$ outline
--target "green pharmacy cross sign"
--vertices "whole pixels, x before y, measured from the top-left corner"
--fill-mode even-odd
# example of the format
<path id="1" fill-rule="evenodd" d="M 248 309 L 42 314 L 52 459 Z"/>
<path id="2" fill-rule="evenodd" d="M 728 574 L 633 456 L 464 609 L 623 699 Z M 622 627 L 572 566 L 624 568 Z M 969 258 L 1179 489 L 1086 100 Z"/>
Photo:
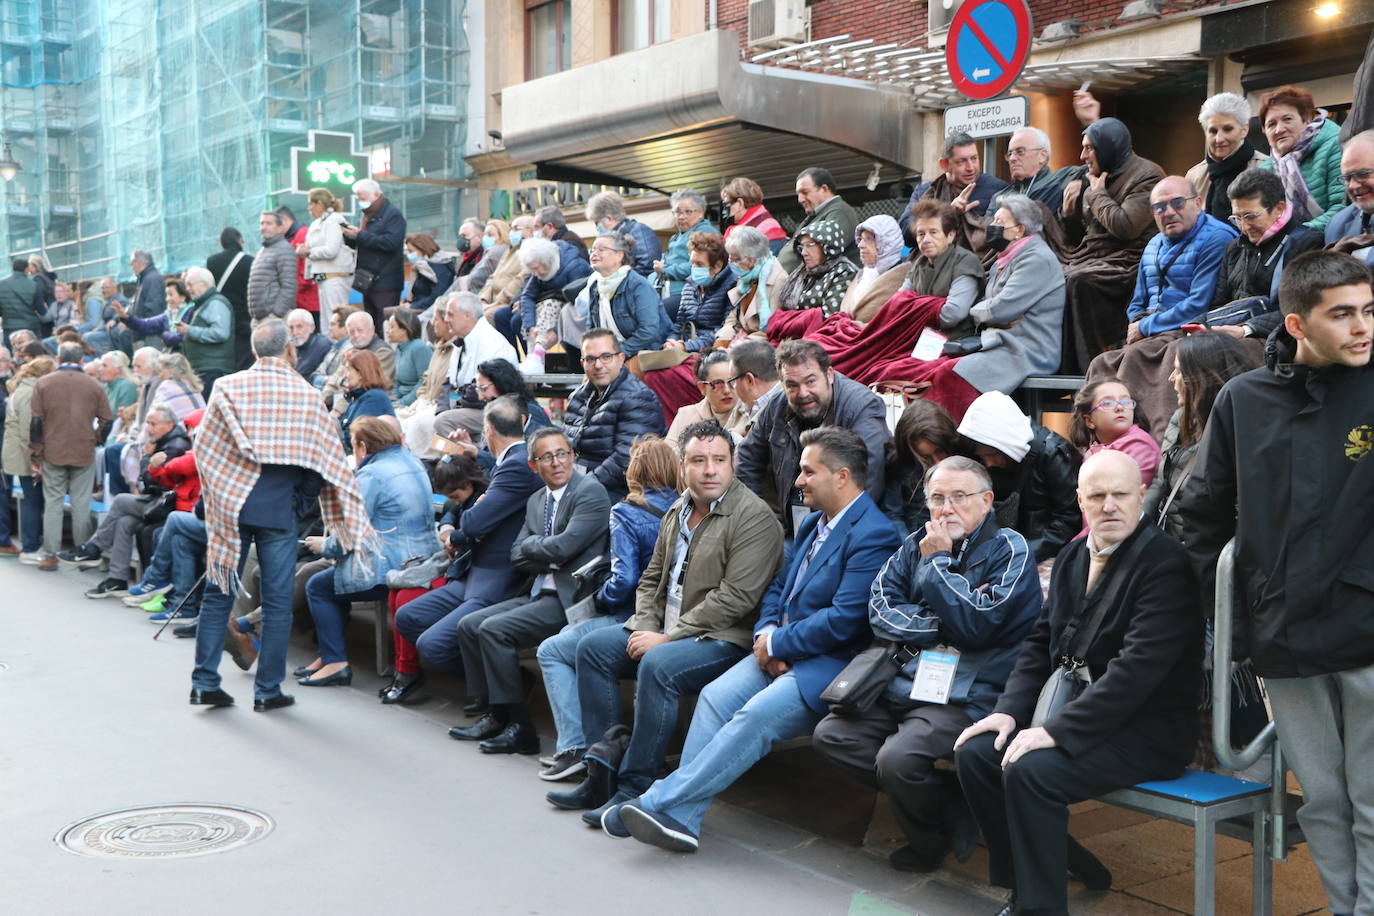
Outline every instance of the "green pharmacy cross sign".
<path id="1" fill-rule="evenodd" d="M 328 189 L 343 202 L 345 213 L 354 213 L 352 186 L 358 180 L 371 177 L 369 156 L 354 149 L 354 136 L 349 133 L 315 130 L 310 130 L 306 147 L 291 148 L 293 192 L 303 194 L 316 187 Z"/>

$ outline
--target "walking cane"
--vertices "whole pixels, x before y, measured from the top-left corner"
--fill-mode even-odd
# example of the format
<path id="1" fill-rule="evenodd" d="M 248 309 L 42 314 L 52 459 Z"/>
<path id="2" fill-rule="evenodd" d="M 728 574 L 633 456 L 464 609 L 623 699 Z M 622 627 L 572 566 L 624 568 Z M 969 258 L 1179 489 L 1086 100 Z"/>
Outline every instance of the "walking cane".
<path id="1" fill-rule="evenodd" d="M 177 616 L 182 607 L 190 597 L 202 584 L 206 577 L 206 573 L 202 573 L 192 589 L 187 592 L 182 598 L 152 638 L 156 641 L 161 634 L 166 628 Z"/>

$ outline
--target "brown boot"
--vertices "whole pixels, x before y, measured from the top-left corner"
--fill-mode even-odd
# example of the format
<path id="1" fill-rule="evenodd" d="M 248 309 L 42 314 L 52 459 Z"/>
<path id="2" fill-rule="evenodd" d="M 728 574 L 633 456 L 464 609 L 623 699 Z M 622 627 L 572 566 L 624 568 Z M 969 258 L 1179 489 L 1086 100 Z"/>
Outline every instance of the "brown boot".
<path id="1" fill-rule="evenodd" d="M 42 571 L 55 572 L 59 567 L 57 557 L 52 555 L 45 556 L 38 564 L 36 568 Z"/>

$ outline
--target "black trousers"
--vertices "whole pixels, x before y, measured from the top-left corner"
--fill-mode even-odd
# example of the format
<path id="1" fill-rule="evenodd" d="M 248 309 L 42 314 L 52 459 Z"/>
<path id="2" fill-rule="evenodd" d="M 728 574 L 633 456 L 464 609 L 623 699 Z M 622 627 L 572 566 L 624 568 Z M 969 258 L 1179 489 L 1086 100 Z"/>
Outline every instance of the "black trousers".
<path id="1" fill-rule="evenodd" d="M 952 755 L 955 739 L 972 722 L 964 706 L 909 702 L 897 704 L 880 698 L 866 714 L 856 717 L 826 716 L 813 732 L 813 745 L 817 752 L 856 780 L 889 795 L 896 820 L 914 851 L 925 858 L 939 858 L 949 850 L 950 842 L 945 830 L 943 812 L 947 805 L 958 802 L 958 788 L 949 784 L 935 768 L 936 761 Z"/>
<path id="2" fill-rule="evenodd" d="M 1001 761 L 1004 751 L 994 749 L 995 733 L 982 733 L 956 751 L 956 766 L 964 794 L 981 829 L 989 852 L 990 884 L 1015 890 L 1018 907 L 1038 912 L 1067 914 L 1068 805 L 1146 780 L 1175 778 L 1184 765 L 1163 760 L 1149 743 L 1120 732 L 1076 758 L 1057 747 L 1030 752 L 1003 770 Z"/>
<path id="3" fill-rule="evenodd" d="M 401 289 L 394 290 L 372 290 L 363 294 L 363 308 L 373 319 L 375 327 L 380 334 L 383 325 L 385 310 L 398 306 L 400 301 Z"/>
<path id="4" fill-rule="evenodd" d="M 493 704 L 523 704 L 527 699 L 520 674 L 519 651 L 537 646 L 546 638 L 559 632 L 567 622 L 565 611 L 557 593 L 546 593 L 537 597 L 521 596 L 503 601 L 470 613 L 457 623 L 458 639 L 469 695 Z"/>

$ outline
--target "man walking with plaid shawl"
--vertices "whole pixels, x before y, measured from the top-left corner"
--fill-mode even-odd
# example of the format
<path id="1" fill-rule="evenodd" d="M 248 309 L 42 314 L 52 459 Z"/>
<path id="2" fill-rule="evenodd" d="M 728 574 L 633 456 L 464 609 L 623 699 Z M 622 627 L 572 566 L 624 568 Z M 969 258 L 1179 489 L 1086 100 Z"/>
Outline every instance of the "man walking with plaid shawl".
<path id="1" fill-rule="evenodd" d="M 357 551 L 362 559 L 379 557 L 380 544 L 341 448 L 337 429 L 318 392 L 295 372 L 285 323 L 271 318 L 254 329 L 251 342 L 257 361 L 250 369 L 219 379 L 207 408 L 197 438 L 197 462 L 201 478 L 208 539 L 206 585 L 199 618 L 190 704 L 229 707 L 235 700 L 220 688 L 219 664 L 228 614 L 239 586 L 239 577 L 249 543 L 255 545 L 261 572 L 262 621 L 254 709 L 264 711 L 292 705 L 294 698 L 281 692 L 292 618 L 291 604 L 297 549 L 297 519 L 318 495 L 324 521 L 347 551 Z"/>

